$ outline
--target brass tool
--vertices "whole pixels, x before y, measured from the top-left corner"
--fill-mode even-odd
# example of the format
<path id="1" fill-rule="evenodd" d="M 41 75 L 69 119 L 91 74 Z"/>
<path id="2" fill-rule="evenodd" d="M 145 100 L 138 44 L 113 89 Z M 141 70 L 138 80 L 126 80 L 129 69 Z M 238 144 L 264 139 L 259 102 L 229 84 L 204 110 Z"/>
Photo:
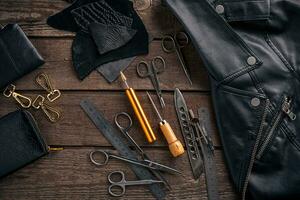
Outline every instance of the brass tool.
<path id="1" fill-rule="evenodd" d="M 27 97 L 16 92 L 15 93 L 16 87 L 16 86 L 12 84 L 10 84 L 10 85 L 6 87 L 7 88 L 3 91 L 3 95 L 8 98 L 12 96 L 23 108 L 29 108 L 31 106 L 32 102 L 31 98 Z"/>
<path id="2" fill-rule="evenodd" d="M 36 76 L 36 80 L 37 84 L 38 84 L 44 89 L 48 92 L 47 97 L 47 99 L 50 101 L 48 102 L 52 102 L 56 100 L 61 97 L 61 93 L 58 89 L 54 89 L 53 85 L 52 84 L 48 75 L 44 73 L 42 73 Z"/>
<path id="3" fill-rule="evenodd" d="M 40 109 L 40 107 L 51 122 L 57 122 L 60 117 L 60 112 L 55 109 L 49 105 L 45 103 L 45 97 L 38 95 L 33 102 L 32 105 L 35 109 Z"/>
<path id="4" fill-rule="evenodd" d="M 156 141 L 156 137 L 145 114 L 137 97 L 134 90 L 128 85 L 127 80 L 124 74 L 121 72 L 120 74 L 123 82 L 124 82 L 126 89 L 126 94 L 135 113 L 136 117 L 137 117 L 142 128 L 144 132 L 149 143 L 154 143 L 152 142 Z"/>
<path id="5" fill-rule="evenodd" d="M 170 152 L 171 152 L 174 157 L 177 157 L 183 154 L 184 153 L 184 149 L 182 144 L 181 143 L 177 138 L 170 125 L 167 121 L 163 119 L 153 101 L 151 97 L 147 91 L 147 93 L 148 97 L 151 103 L 154 108 L 156 113 L 160 120 L 159 126 L 160 124 L 160 128 L 166 139 L 169 145 Z"/>

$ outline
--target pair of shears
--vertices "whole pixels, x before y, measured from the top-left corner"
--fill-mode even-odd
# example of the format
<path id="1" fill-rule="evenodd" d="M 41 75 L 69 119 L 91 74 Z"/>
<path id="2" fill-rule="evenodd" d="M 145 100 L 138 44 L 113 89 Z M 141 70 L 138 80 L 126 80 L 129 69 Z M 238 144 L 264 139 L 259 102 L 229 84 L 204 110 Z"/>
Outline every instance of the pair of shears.
<path id="1" fill-rule="evenodd" d="M 115 172 L 111 172 L 108 176 L 108 180 L 111 185 L 109 186 L 108 191 L 110 195 L 117 197 L 123 196 L 125 194 L 126 190 L 126 186 L 141 185 L 147 185 L 161 183 L 163 184 L 165 182 L 158 180 L 142 180 L 132 181 L 128 181 L 125 179 L 125 175 L 123 171 L 113 171 Z M 117 179 L 115 178 L 113 177 L 117 177 Z"/>
<path id="2" fill-rule="evenodd" d="M 99 150 L 95 150 L 90 153 L 90 158 L 91 162 L 95 164 L 97 166 L 103 166 L 108 164 L 109 160 L 109 159 L 113 158 L 139 166 L 140 166 L 151 169 L 166 172 L 173 174 L 181 174 L 181 172 L 177 170 L 167 166 L 163 165 L 159 163 L 148 160 L 137 160 L 128 158 L 111 153 L 109 151 Z M 97 155 L 97 159 L 96 157 Z"/>
<path id="3" fill-rule="evenodd" d="M 162 92 L 160 86 L 159 80 L 157 75 L 165 71 L 166 64 L 164 59 L 160 56 L 157 56 L 153 58 L 150 64 L 145 61 L 142 61 L 137 64 L 137 74 L 142 78 L 144 78 L 149 77 L 155 90 L 162 108 L 166 107 L 165 106 L 165 103 L 163 98 L 162 96 Z"/>
<path id="4" fill-rule="evenodd" d="M 145 153 L 128 133 L 131 128 L 133 124 L 132 119 L 129 114 L 125 113 L 126 112 L 116 113 L 114 120 L 116 125 L 119 129 L 128 139 L 136 149 L 139 154 L 141 155 L 142 159 L 143 160 L 137 160 L 124 157 L 108 152 L 110 151 L 98 150 L 92 151 L 90 154 L 90 159 L 95 165 L 100 166 L 107 165 L 109 161 L 110 158 L 114 158 L 119 160 L 133 164 L 151 169 L 165 172 L 173 174 L 181 174 L 181 172 L 177 170 L 159 163 L 151 161 L 147 156 Z M 98 158 L 96 158 L 96 157 L 98 153 Z"/>
<path id="5" fill-rule="evenodd" d="M 167 53 L 171 53 L 175 52 L 180 62 L 182 68 L 190 84 L 192 85 L 192 82 L 189 68 L 187 66 L 183 56 L 182 49 L 188 45 L 189 44 L 189 40 L 188 35 L 184 32 L 181 31 L 181 32 L 176 33 L 174 36 L 170 35 L 166 35 L 162 40 L 162 47 L 163 51 Z"/>

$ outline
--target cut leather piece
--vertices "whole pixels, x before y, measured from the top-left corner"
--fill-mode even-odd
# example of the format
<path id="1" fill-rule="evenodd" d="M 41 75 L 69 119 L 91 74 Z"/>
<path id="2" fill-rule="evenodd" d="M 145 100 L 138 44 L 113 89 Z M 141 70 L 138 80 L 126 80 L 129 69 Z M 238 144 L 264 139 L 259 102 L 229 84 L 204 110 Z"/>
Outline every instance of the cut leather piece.
<path id="1" fill-rule="evenodd" d="M 97 71 L 110 83 L 114 82 L 120 76 L 120 72 L 123 71 L 135 60 L 136 56 L 134 57 L 132 57 L 119 60 L 111 62 L 104 64 L 97 68 Z"/>
<path id="2" fill-rule="evenodd" d="M 133 19 L 124 15 L 121 13 L 115 10 L 103 0 L 101 0 L 96 2 L 90 3 L 75 9 L 71 11 L 71 12 L 74 17 L 74 19 L 79 27 L 83 30 L 87 32 L 88 32 L 89 25 L 92 23 L 99 23 L 109 25 L 114 25 L 125 26 L 129 29 L 132 25 L 132 23 Z"/>
<path id="3" fill-rule="evenodd" d="M 132 2 L 128 1 L 120 0 L 114 0 L 106 2 L 113 8 L 126 16 L 130 16 L 133 20 L 131 28 L 137 31 L 133 38 L 126 44 L 119 48 L 111 51 L 107 53 L 100 55 L 98 51 L 97 47 L 92 37 L 88 34 L 83 31 L 79 31 L 76 36 L 73 42 L 72 49 L 73 65 L 79 79 L 83 79 L 90 74 L 93 70 L 102 65 L 106 63 L 122 59 L 136 56 L 146 54 L 148 53 L 148 44 L 149 46 L 148 38 L 148 34 L 143 23 L 135 11 L 134 11 Z"/>
<path id="4" fill-rule="evenodd" d="M 138 31 L 131 29 L 129 29 L 125 26 L 112 25 L 108 25 L 97 23 L 93 23 L 89 25 L 89 27 L 90 33 L 97 47 L 99 53 L 102 54 L 106 53 L 112 50 L 119 48 L 129 42 L 133 37 L 136 33 Z"/>
<path id="5" fill-rule="evenodd" d="M 120 72 L 123 71 L 135 60 L 136 56 L 134 57 L 132 57 L 119 60 L 110 62 L 102 65 L 97 68 L 97 71 L 110 83 L 114 82 L 120 76 Z M 149 44 L 152 42 L 153 38 L 150 34 L 149 37 Z"/>
<path id="6" fill-rule="evenodd" d="M 105 1 L 103 0 L 76 0 L 76 1 L 66 8 L 59 12 L 47 18 L 47 24 L 52 27 L 61 30 L 75 32 L 79 31 L 81 28 L 76 22 L 71 12 L 72 11 L 82 6 L 92 3 L 96 2 Z M 131 15 L 128 15 L 131 8 L 132 3 L 126 0 L 122 1 L 123 0 L 107 0 L 106 2 L 113 10 L 117 11 L 123 15 L 131 17 Z"/>

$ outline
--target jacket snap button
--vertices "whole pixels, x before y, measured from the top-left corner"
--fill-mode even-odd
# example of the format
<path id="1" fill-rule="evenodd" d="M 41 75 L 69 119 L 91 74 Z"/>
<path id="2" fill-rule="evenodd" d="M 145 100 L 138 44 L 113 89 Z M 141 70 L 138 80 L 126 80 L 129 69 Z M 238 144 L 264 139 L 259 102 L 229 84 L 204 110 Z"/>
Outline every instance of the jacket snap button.
<path id="1" fill-rule="evenodd" d="M 224 6 L 222 5 L 217 5 L 215 9 L 218 14 L 223 14 L 225 9 L 224 10 Z"/>
<path id="2" fill-rule="evenodd" d="M 253 56 L 249 56 L 251 57 L 248 57 L 247 61 L 248 65 L 251 65 L 249 66 L 256 64 L 256 58 Z"/>
<path id="3" fill-rule="evenodd" d="M 260 99 L 255 97 L 256 98 L 252 98 L 251 101 L 251 105 L 255 107 L 259 106 L 260 104 Z"/>

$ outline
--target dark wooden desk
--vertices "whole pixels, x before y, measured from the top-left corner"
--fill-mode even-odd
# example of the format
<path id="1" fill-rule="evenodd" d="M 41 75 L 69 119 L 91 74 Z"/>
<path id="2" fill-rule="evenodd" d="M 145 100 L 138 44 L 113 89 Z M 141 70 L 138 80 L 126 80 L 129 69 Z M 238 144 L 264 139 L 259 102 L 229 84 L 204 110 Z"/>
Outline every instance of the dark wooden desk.
<path id="1" fill-rule="evenodd" d="M 5 24 L 11 22 L 18 22 L 47 62 L 42 67 L 18 81 L 16 85 L 21 92 L 32 97 L 39 93 L 45 93 L 34 82 L 35 76 L 41 72 L 48 73 L 56 87 L 62 90 L 62 97 L 55 105 L 62 110 L 63 117 L 59 122 L 54 124 L 49 123 L 41 111 L 30 110 L 38 121 L 43 135 L 50 146 L 63 147 L 63 151 L 53 152 L 34 163 L 0 180 L 0 200 L 26 199 L 30 200 L 39 199 L 112 199 L 107 192 L 107 174 L 114 170 L 124 170 L 129 175 L 128 179 L 135 178 L 126 164 L 116 161 L 111 161 L 108 167 L 98 168 L 91 164 L 88 157 L 89 152 L 94 149 L 112 149 L 111 145 L 102 136 L 80 108 L 79 104 L 82 99 L 90 99 L 112 121 L 115 113 L 122 111 L 133 113 L 125 95 L 118 82 L 109 85 L 98 73 L 94 72 L 82 82 L 77 79 L 72 66 L 71 53 L 70 49 L 74 35 L 71 33 L 54 30 L 45 23 L 48 16 L 57 12 L 69 4 L 62 0 L 0 0 L 0 23 Z M 145 90 L 153 90 L 150 80 L 138 78 L 135 67 L 136 63 L 142 59 L 150 60 L 157 55 L 161 55 L 166 59 L 167 65 L 166 72 L 159 76 L 167 106 L 163 114 L 173 127 L 176 134 L 182 139 L 174 108 L 173 91 L 176 86 L 182 90 L 189 106 L 195 109 L 200 105 L 209 107 L 213 116 L 209 84 L 206 71 L 191 45 L 183 52 L 192 71 L 193 86 L 190 86 L 180 66 L 175 54 L 167 54 L 162 51 L 160 41 L 164 34 L 172 33 L 182 28 L 175 18 L 166 8 L 162 6 L 160 0 L 153 0 L 153 6 L 149 9 L 139 13 L 149 32 L 155 39 L 150 45 L 150 55 L 138 57 L 125 72 L 129 83 L 137 89 L 142 103 L 158 136 L 158 141 L 153 145 L 149 145 L 136 121 L 131 132 L 132 135 L 151 157 L 158 161 L 177 168 L 184 172 L 184 176 L 166 176 L 172 186 L 173 190 L 167 194 L 168 199 L 207 199 L 204 179 L 203 175 L 198 183 L 193 180 L 188 160 L 187 155 L 174 159 L 170 155 L 165 141 L 158 129 L 156 116 L 146 97 Z M 214 126 L 213 138 L 216 149 L 216 158 L 221 199 L 228 200 L 239 198 L 234 191 L 225 166 L 221 146 Z M 129 187 L 123 199 L 154 199 L 146 187 Z M 3 115 L 17 108 L 13 100 L 4 98 L 1 94 L 0 101 L 0 115 Z"/>

